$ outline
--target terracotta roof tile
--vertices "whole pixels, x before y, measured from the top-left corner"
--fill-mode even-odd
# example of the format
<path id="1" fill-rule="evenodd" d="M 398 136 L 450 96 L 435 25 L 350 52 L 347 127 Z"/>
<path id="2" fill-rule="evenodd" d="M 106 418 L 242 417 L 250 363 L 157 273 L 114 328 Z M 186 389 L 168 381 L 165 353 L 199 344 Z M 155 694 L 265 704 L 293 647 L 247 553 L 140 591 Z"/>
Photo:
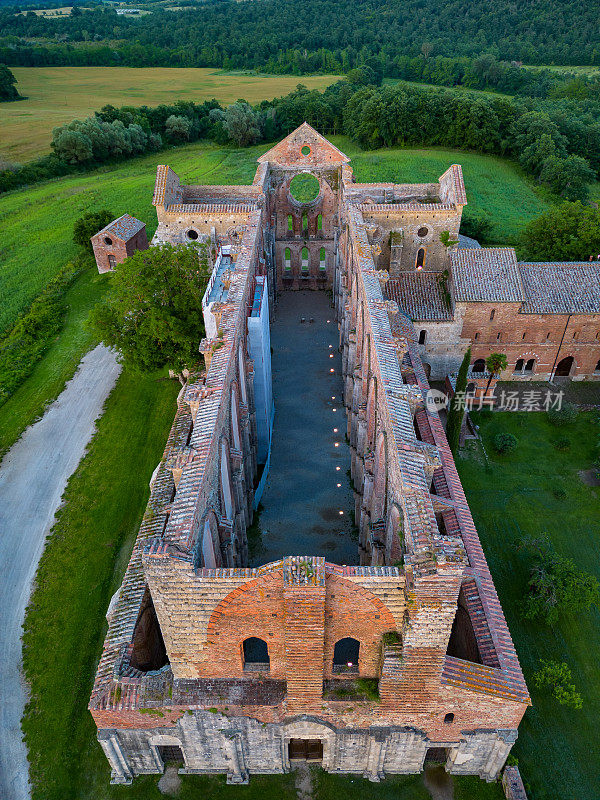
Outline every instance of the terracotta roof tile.
<path id="1" fill-rule="evenodd" d="M 389 280 L 385 286 L 385 294 L 397 303 L 400 310 L 407 314 L 414 321 L 438 321 L 451 320 L 453 316 L 449 298 L 444 295 L 440 274 L 421 271 L 402 274 L 393 279 Z"/>
<path id="2" fill-rule="evenodd" d="M 457 248 L 450 251 L 453 288 L 453 298 L 459 302 L 519 302 L 525 299 L 514 248 L 510 247 L 497 247 L 493 248 Z"/>
<path id="3" fill-rule="evenodd" d="M 591 262 L 562 262 L 518 263 L 525 295 L 525 300 L 520 313 L 580 314 L 600 313 L 600 261 Z"/>

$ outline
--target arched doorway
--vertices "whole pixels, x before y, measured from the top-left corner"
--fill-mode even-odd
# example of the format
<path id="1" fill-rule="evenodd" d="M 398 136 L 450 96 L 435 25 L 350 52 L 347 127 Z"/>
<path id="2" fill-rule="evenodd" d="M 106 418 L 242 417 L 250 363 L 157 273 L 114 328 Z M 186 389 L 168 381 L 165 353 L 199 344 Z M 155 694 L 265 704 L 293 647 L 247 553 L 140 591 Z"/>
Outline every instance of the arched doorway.
<path id="1" fill-rule="evenodd" d="M 574 365 L 574 358 L 570 356 L 562 359 L 557 365 L 554 373 L 556 377 L 567 377 L 570 375 Z"/>

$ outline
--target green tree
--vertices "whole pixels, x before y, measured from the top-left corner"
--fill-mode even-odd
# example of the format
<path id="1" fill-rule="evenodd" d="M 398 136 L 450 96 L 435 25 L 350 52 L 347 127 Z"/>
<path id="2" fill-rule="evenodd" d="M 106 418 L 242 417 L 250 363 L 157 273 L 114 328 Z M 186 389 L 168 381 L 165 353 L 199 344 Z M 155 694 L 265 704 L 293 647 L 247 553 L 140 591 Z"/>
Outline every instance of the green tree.
<path id="1" fill-rule="evenodd" d="M 497 375 L 507 367 L 507 360 L 506 355 L 499 353 L 491 353 L 486 360 L 486 367 L 490 375 L 486 386 L 485 393 L 486 397 L 492 381 Z"/>
<path id="2" fill-rule="evenodd" d="M 600 606 L 600 585 L 594 575 L 578 569 L 573 561 L 556 553 L 547 537 L 543 536 L 538 538 L 526 537 L 519 547 L 533 554 L 534 560 L 530 570 L 529 591 L 526 599 L 524 616 L 528 619 L 541 618 L 549 624 L 555 624 L 561 612 L 580 612 L 588 609 L 593 605 Z"/>
<path id="3" fill-rule="evenodd" d="M 225 108 L 222 117 L 222 122 L 230 140 L 240 147 L 245 147 L 254 143 L 260 139 L 261 135 L 261 127 L 259 114 L 253 110 L 251 106 L 245 101 L 239 100 Z"/>
<path id="4" fill-rule="evenodd" d="M 556 156 L 557 152 L 557 145 L 549 134 L 545 133 L 532 143 L 523 149 L 519 158 L 521 165 L 529 172 L 538 177 L 547 159 Z"/>
<path id="5" fill-rule="evenodd" d="M 188 117 L 184 116 L 170 115 L 165 123 L 165 132 L 169 140 L 175 142 L 181 142 L 189 140 L 192 127 L 192 122 Z"/>
<path id="6" fill-rule="evenodd" d="M 92 310 L 91 321 L 105 344 L 118 350 L 122 362 L 139 371 L 151 371 L 167 366 L 179 372 L 185 368 L 194 369 L 199 361 L 199 344 L 205 333 L 202 311 L 202 299 L 209 277 L 207 245 L 163 245 L 136 252 L 117 267 L 111 278 L 111 287 L 107 297 Z"/>
<path id="7" fill-rule="evenodd" d="M 565 662 L 558 662 L 554 660 L 542 660 L 540 663 L 541 667 L 533 676 L 533 681 L 538 688 L 548 688 L 552 690 L 552 694 L 560 704 L 579 709 L 583 708 L 583 700 L 572 681 L 572 675 L 571 670 Z"/>
<path id="8" fill-rule="evenodd" d="M 75 222 L 73 230 L 73 240 L 75 244 L 79 245 L 87 250 L 92 251 L 92 247 L 90 239 L 91 237 L 115 219 L 114 213 L 106 209 L 97 211 L 86 213 Z"/>
<path id="9" fill-rule="evenodd" d="M 457 452 L 459 444 L 465 408 L 463 400 L 467 384 L 467 378 L 471 357 L 471 348 L 469 347 L 464 356 L 458 374 L 455 389 L 455 393 L 451 401 L 448 411 L 446 430 L 446 436 L 450 447 L 453 453 Z"/>
<path id="10" fill-rule="evenodd" d="M 591 256 L 596 257 L 600 252 L 600 210 L 577 202 L 565 202 L 557 206 L 553 206 L 526 226 L 521 237 L 520 253 L 524 258 L 536 261 L 560 261 L 587 260 Z"/>
<path id="11" fill-rule="evenodd" d="M 551 154 L 544 162 L 539 175 L 541 181 L 547 184 L 552 191 L 567 200 L 573 201 L 586 199 L 588 194 L 588 184 L 595 180 L 596 175 L 585 158 L 571 154 L 564 159 Z"/>
<path id="12" fill-rule="evenodd" d="M 77 164 L 92 160 L 93 155 L 93 151 L 91 139 L 80 131 L 72 130 L 65 128 L 54 129 L 52 145 L 57 155 L 61 160 L 71 164 Z"/>
<path id="13" fill-rule="evenodd" d="M 17 90 L 15 85 L 17 82 L 15 76 L 9 68 L 3 65 L 0 65 L 0 101 L 10 101 L 20 99 L 21 96 Z"/>

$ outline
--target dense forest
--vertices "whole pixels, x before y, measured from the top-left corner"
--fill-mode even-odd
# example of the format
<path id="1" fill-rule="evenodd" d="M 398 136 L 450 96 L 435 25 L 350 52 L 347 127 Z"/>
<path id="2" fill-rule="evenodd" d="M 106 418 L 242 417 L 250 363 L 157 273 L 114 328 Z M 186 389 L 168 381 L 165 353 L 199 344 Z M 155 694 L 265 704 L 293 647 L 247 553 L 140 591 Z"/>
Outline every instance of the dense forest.
<path id="1" fill-rule="evenodd" d="M 500 60 L 540 64 L 599 65 L 598 2 L 581 3 L 574 0 L 524 0 L 518 4 L 511 0 L 471 0 L 467 3 L 456 0 L 329 0 L 261 0 L 254 3 L 210 0 L 202 4 L 176 12 L 153 6 L 150 13 L 134 17 L 118 16 L 115 10 L 105 6 L 55 19 L 27 14 L 15 15 L 16 7 L 5 7 L 0 13 L 3 46 L 0 59 L 10 65 L 61 64 L 125 64 L 133 66 L 211 66 L 235 69 L 246 68 L 300 74 L 313 71 L 343 73 L 375 56 L 386 75 L 394 75 L 394 63 L 398 56 L 419 56 L 474 57 L 486 51 Z"/>

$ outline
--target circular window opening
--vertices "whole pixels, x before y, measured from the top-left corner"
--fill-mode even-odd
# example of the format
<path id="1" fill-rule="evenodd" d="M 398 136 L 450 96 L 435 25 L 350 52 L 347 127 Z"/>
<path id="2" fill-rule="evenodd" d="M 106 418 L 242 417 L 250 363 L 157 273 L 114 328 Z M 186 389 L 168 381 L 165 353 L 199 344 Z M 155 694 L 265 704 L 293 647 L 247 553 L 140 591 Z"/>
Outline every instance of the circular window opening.
<path id="1" fill-rule="evenodd" d="M 110 246 L 111 245 L 113 244 L 112 240 L 109 236 L 105 236 L 104 239 L 105 244 Z"/>
<path id="2" fill-rule="evenodd" d="M 419 228 L 417 232 L 418 236 L 422 238 L 426 237 L 430 230 L 426 227 L 424 226 Z"/>
<path id="3" fill-rule="evenodd" d="M 198 239 L 198 232 L 192 229 L 191 229 L 187 231 L 186 235 L 188 239 L 194 241 Z"/>
<path id="4" fill-rule="evenodd" d="M 311 150 L 311 149 L 308 145 L 304 145 L 301 149 L 301 153 L 302 155 L 307 156 L 310 154 Z"/>
<path id="5" fill-rule="evenodd" d="M 312 174 L 303 173 L 295 176 L 290 183 L 290 194 L 298 203 L 309 203 L 316 199 L 320 192 L 320 185 L 318 179 Z"/>

